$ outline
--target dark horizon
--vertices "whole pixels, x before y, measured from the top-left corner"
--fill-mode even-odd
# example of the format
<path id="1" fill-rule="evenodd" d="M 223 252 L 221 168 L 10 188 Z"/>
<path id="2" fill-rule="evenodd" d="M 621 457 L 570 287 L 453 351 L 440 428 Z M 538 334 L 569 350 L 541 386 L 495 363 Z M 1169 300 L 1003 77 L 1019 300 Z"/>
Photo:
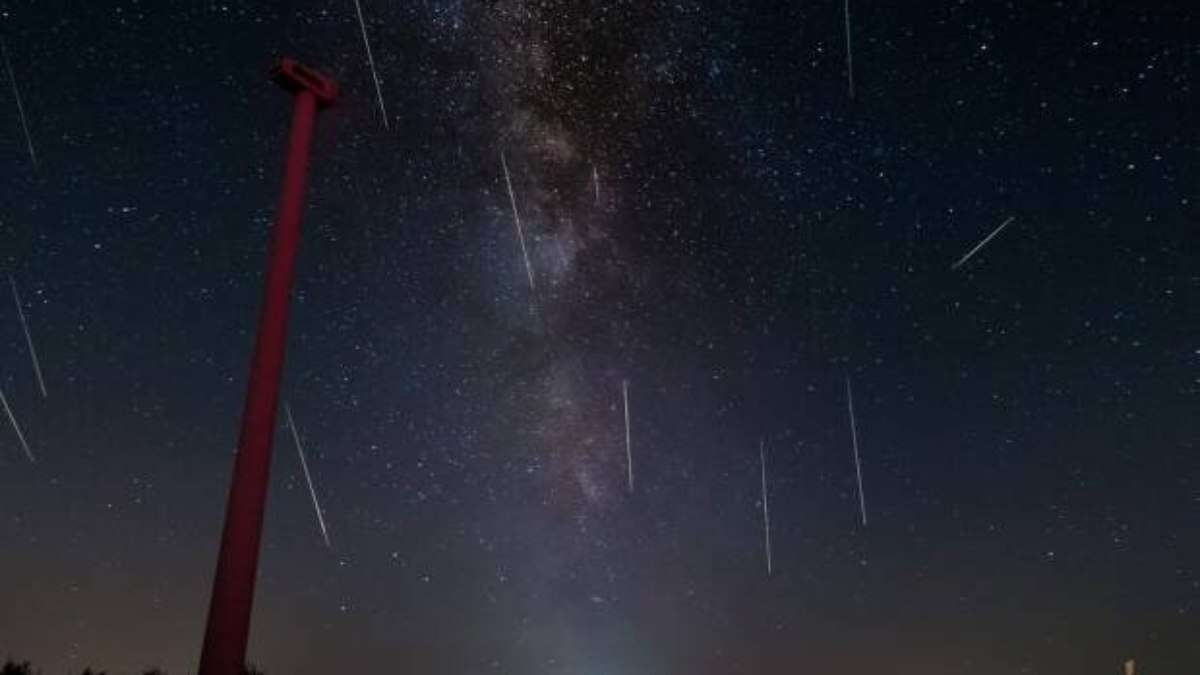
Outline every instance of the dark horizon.
<path id="1" fill-rule="evenodd" d="M 0 665 L 0 675 L 45 675 L 44 671 L 27 661 L 22 661 L 9 658 Z M 150 667 L 137 670 L 142 675 L 170 675 L 165 671 L 156 667 Z M 110 675 L 109 671 L 85 666 L 80 675 Z M 243 671 L 243 675 L 266 675 L 251 664 Z"/>
<path id="2" fill-rule="evenodd" d="M 317 125 L 282 389 L 307 456 L 311 493 L 290 430 L 278 420 L 248 658 L 269 674 L 345 672 L 760 675 L 807 670 L 952 674 L 1117 672 L 1131 658 L 1143 675 L 1190 671 L 1200 665 L 1200 312 L 1200 129 L 1195 116 L 1198 14 L 1194 5 L 848 3 L 854 90 L 847 69 L 846 4 L 432 0 L 405 6 L 362 0 L 362 26 L 352 1 L 181 5 L 47 1 L 0 4 L 0 32 L 9 61 L 0 78 L 0 260 L 19 297 L 0 302 L 0 388 L 30 450 L 0 415 L 0 658 L 27 659 L 46 673 L 196 672 L 293 103 L 266 76 L 277 57 L 292 56 L 335 77 L 343 91 Z M 762 494 L 769 505 L 771 569 L 767 572 Z"/>

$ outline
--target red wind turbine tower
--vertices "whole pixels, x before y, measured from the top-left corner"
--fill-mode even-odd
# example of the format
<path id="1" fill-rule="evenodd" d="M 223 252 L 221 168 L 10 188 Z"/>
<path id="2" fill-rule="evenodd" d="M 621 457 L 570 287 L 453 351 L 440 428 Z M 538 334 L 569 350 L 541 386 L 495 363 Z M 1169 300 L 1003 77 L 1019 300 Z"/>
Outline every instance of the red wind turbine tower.
<path id="1" fill-rule="evenodd" d="M 273 231 L 262 306 L 247 387 L 238 444 L 199 667 L 199 675 L 243 675 L 268 484 L 271 452 L 285 351 L 290 299 L 303 210 L 310 151 L 318 108 L 332 105 L 338 94 L 337 82 L 287 57 L 273 68 L 269 77 L 294 96 L 294 109 L 280 201 Z"/>

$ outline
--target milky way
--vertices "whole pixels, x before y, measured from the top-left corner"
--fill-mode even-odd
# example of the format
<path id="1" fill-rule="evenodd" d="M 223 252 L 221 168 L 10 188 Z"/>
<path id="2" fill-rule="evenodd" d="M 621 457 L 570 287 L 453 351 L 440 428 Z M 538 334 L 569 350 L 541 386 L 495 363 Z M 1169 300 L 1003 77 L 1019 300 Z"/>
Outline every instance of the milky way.
<path id="1" fill-rule="evenodd" d="M 522 371 L 504 398 L 505 409 L 527 423 L 517 441 L 544 465 L 548 501 L 584 516 L 584 509 L 605 506 L 617 497 L 614 472 L 623 465 L 618 424 L 614 424 L 613 407 L 621 376 L 634 366 L 629 346 L 637 331 L 628 318 L 634 298 L 633 262 L 619 248 L 625 222 L 616 193 L 604 204 L 597 204 L 591 169 L 618 158 L 619 147 L 604 148 L 605 116 L 629 118 L 633 113 L 619 98 L 630 84 L 620 72 L 592 82 L 586 81 L 588 59 L 605 52 L 602 37 L 586 36 L 587 17 L 571 15 L 563 6 L 507 1 L 468 17 L 480 24 L 486 43 L 483 97 L 494 110 L 489 121 L 492 140 L 510 157 L 536 278 L 547 282 L 532 290 L 529 312 L 515 307 L 514 343 L 506 357 L 533 366 Z M 594 102 L 592 110 L 580 110 L 588 97 Z"/>

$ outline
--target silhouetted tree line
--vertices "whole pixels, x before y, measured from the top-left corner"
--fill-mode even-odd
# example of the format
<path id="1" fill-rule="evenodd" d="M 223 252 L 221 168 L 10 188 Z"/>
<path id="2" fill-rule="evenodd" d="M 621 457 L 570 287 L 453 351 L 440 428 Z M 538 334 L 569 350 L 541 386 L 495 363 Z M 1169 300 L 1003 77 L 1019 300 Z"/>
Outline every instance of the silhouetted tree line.
<path id="1" fill-rule="evenodd" d="M 0 675 L 42 675 L 42 671 L 33 668 L 29 661 L 20 662 L 9 659 L 0 668 Z M 264 675 L 263 671 L 252 665 L 248 665 L 243 675 Z M 107 671 L 98 671 L 88 667 L 83 670 L 81 675 L 108 675 Z M 144 671 L 142 675 L 167 675 L 166 671 L 156 668 L 151 668 Z"/>

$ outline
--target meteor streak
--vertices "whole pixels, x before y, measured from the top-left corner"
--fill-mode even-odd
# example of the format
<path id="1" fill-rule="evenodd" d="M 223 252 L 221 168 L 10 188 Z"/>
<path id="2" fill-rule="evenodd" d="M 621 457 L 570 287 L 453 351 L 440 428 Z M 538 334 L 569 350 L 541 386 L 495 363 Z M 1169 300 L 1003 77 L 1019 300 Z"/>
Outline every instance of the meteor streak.
<path id="1" fill-rule="evenodd" d="M 0 391 L 0 404 L 2 404 L 21 445 L 30 462 L 34 463 L 36 460 L 27 443 L 24 437 L 20 427 L 2 391 Z"/>
<path id="2" fill-rule="evenodd" d="M 631 443 L 630 420 L 628 389 L 628 380 L 622 380 L 622 391 L 624 407 L 625 435 L 625 441 L 627 457 L 628 481 L 628 488 L 631 493 L 634 488 L 633 461 L 631 451 Z"/>
<path id="3" fill-rule="evenodd" d="M 853 73 L 852 47 L 851 38 L 849 4 L 849 0 L 844 0 L 844 11 L 846 44 L 846 55 L 849 95 L 850 99 L 854 99 L 855 93 Z"/>
<path id="4" fill-rule="evenodd" d="M 287 422 L 292 434 L 316 514 L 321 533 L 327 547 L 331 547 L 330 540 L 308 467 L 300 438 L 288 403 L 284 401 L 284 406 Z"/>
<path id="5" fill-rule="evenodd" d="M 956 270 L 965 263 L 996 236 L 1009 224 L 1014 220 L 1015 216 L 1010 216 L 986 237 L 973 248 L 969 251 L 950 268 Z"/>
<path id="6" fill-rule="evenodd" d="M 48 396 L 41 369 L 37 353 L 33 343 L 15 280 L 10 274 L 9 279 L 20 322 L 27 342 L 35 375 L 44 399 Z"/>
<path id="7" fill-rule="evenodd" d="M 360 0 L 354 0 L 359 24 L 370 69 L 372 74 L 377 95 L 378 104 L 381 111 L 382 119 L 385 129 L 390 129 L 386 110 L 382 94 L 380 81 L 372 53 L 366 29 Z"/>
<path id="8" fill-rule="evenodd" d="M 853 453 L 855 464 L 862 525 L 867 526 L 867 517 L 865 507 L 865 499 L 863 491 L 863 483 L 854 410 L 851 385 L 849 377 L 846 380 L 847 397 L 849 417 L 852 435 Z"/>
<path id="9" fill-rule="evenodd" d="M 37 167 L 37 159 L 23 106 L 12 65 L 8 54 L 6 45 L 3 40 L 0 40 L 0 51 L 2 51 L 16 106 L 23 131 L 26 139 L 28 152 L 35 170 Z"/>
<path id="10" fill-rule="evenodd" d="M 770 527 L 766 475 L 765 450 L 765 441 L 760 437 L 760 459 L 764 533 L 764 538 L 767 573 L 769 577 L 772 573 L 772 558 L 770 534 Z"/>
<path id="11" fill-rule="evenodd" d="M 534 277 L 532 267 L 527 248 L 524 232 L 516 203 L 514 190 L 512 184 L 509 170 L 504 153 L 502 151 L 501 155 L 502 165 L 513 214 L 515 225 L 517 231 L 526 270 L 531 290 L 535 289 Z"/>

